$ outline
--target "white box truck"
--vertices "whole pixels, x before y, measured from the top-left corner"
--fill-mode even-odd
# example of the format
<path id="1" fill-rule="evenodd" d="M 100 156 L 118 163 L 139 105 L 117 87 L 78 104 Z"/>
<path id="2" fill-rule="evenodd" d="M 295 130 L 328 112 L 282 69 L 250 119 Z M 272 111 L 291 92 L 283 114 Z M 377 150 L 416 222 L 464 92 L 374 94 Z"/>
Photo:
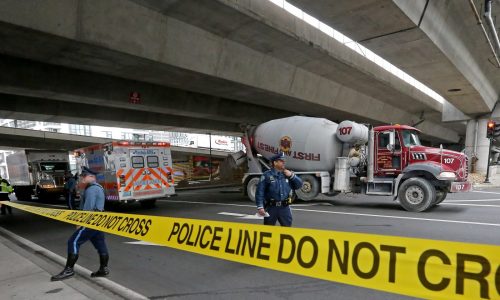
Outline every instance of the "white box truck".
<path id="1" fill-rule="evenodd" d="M 64 176 L 65 172 L 70 170 L 69 155 L 68 151 L 40 150 L 24 150 L 9 155 L 6 160 L 9 173 L 10 182 L 14 189 L 17 199 L 23 201 L 30 201 L 34 195 L 40 199 L 54 199 L 63 196 L 64 190 Z"/>

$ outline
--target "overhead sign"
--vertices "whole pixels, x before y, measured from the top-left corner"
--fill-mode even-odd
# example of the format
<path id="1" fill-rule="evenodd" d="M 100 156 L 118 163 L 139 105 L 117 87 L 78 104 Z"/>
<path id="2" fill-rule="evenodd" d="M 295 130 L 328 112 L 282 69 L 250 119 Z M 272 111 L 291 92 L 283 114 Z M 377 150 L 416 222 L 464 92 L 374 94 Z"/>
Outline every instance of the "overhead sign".
<path id="1" fill-rule="evenodd" d="M 155 244 L 227 260 L 319 279 L 344 283 L 367 288 L 428 299 L 500 299 L 500 246 L 367 234 L 297 228 L 276 227 L 250 224 L 141 215 L 52 209 L 25 205 L 5 201 L 0 203 L 53 219 Z"/>

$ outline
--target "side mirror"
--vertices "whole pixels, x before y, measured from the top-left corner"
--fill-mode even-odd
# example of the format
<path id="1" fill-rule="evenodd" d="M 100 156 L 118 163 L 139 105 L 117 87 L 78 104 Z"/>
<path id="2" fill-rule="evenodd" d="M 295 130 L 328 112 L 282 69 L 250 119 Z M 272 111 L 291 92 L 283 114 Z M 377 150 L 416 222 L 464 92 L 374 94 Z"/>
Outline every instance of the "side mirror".
<path id="1" fill-rule="evenodd" d="M 395 132 L 393 131 L 392 130 L 389 134 L 389 144 L 387 145 L 387 149 L 392 152 L 394 152 L 395 148 Z"/>

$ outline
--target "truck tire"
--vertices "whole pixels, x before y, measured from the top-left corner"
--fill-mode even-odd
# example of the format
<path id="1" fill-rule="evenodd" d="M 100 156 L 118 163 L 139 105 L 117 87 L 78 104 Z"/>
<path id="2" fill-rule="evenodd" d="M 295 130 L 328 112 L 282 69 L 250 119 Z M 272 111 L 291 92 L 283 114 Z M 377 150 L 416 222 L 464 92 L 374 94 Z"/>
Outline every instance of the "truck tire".
<path id="1" fill-rule="evenodd" d="M 318 180 L 315 176 L 305 174 L 307 175 L 299 175 L 303 182 L 303 185 L 301 189 L 296 190 L 297 197 L 302 200 L 305 201 L 309 201 L 314 199 L 318 196 L 320 188 Z"/>
<path id="2" fill-rule="evenodd" d="M 260 177 L 253 177 L 247 181 L 246 188 L 246 192 L 249 199 L 253 202 L 255 202 L 255 198 L 257 186 L 258 185 L 260 181 Z"/>
<path id="3" fill-rule="evenodd" d="M 448 192 L 445 190 L 436 190 L 436 196 L 433 205 L 437 205 L 441 203 L 447 196 Z"/>
<path id="4" fill-rule="evenodd" d="M 432 206 L 436 197 L 436 191 L 434 186 L 427 180 L 419 177 L 414 177 L 416 178 L 411 178 L 403 182 L 399 189 L 398 195 L 401 206 L 406 210 L 412 212 L 421 212 L 426 210 Z"/>
<path id="5" fill-rule="evenodd" d="M 146 200 L 140 201 L 140 204 L 142 208 L 154 208 L 156 203 L 156 199 L 152 199 L 150 200 Z"/>

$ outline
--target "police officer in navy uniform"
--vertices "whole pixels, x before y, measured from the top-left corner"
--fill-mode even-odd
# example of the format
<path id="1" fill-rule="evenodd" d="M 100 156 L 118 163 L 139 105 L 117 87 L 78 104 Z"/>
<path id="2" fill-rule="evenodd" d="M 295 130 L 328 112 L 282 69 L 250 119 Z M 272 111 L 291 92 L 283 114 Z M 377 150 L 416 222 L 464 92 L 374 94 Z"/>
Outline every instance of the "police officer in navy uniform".
<path id="1" fill-rule="evenodd" d="M 100 259 L 100 266 L 99 270 L 91 274 L 92 277 L 103 277 L 108 275 L 109 271 L 107 266 L 109 258 L 107 247 L 105 241 L 104 233 L 100 231 L 81 226 L 75 231 L 68 241 L 68 255 L 66 265 L 62 272 L 56 275 L 51 277 L 52 282 L 66 279 L 72 277 L 74 274 L 74 266 L 78 258 L 80 246 L 87 241 L 90 240 L 98 252 Z M 96 182 L 96 177 L 97 173 L 85 167 L 82 168 L 81 179 L 85 187 L 80 204 L 80 209 L 86 211 L 103 211 L 104 209 L 105 196 L 103 187 Z"/>
<path id="2" fill-rule="evenodd" d="M 256 203 L 259 215 L 264 216 L 264 225 L 275 225 L 277 220 L 281 226 L 291 227 L 292 223 L 292 215 L 290 207 L 292 190 L 296 190 L 302 188 L 302 180 L 292 172 L 285 168 L 285 157 L 283 153 L 279 153 L 270 158 L 273 168 L 267 171 L 262 175 L 256 191 Z M 270 216 L 265 216 L 267 212 Z"/>

